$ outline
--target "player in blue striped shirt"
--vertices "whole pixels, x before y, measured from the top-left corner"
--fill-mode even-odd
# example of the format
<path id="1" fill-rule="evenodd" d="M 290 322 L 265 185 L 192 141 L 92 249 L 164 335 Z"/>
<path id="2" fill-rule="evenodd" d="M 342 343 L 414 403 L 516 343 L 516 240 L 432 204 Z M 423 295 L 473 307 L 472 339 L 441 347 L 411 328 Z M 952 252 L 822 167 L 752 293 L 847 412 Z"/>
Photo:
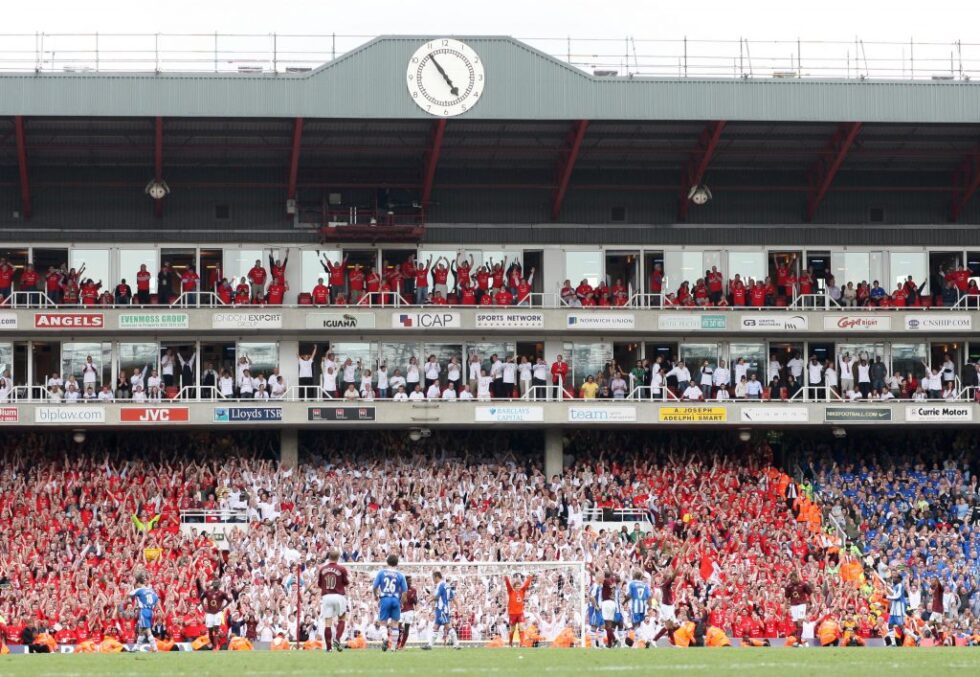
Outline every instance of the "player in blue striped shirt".
<path id="1" fill-rule="evenodd" d="M 129 597 L 136 605 L 138 610 L 137 627 L 138 635 L 137 644 L 148 643 L 151 651 L 156 651 L 156 643 L 151 631 L 153 623 L 153 611 L 159 604 L 159 597 L 155 591 L 145 584 L 145 574 L 141 572 L 136 575 L 135 580 L 137 587 L 129 593 Z"/>
<path id="2" fill-rule="evenodd" d="M 455 597 L 455 586 L 447 583 L 442 577 L 441 572 L 437 571 L 432 574 L 435 586 L 433 597 L 435 604 L 435 616 L 433 628 L 426 648 L 431 649 L 440 630 L 456 650 L 460 648 L 457 634 L 452 625 L 451 604 Z"/>
<path id="3" fill-rule="evenodd" d="M 397 570 L 398 556 L 391 553 L 386 560 L 387 568 L 381 570 L 377 573 L 372 588 L 375 596 L 379 601 L 379 611 L 378 620 L 388 626 L 387 638 L 382 642 L 382 650 L 386 651 L 391 647 L 393 651 L 397 649 L 401 606 L 404 594 L 408 588 L 405 576 Z M 392 637 L 394 632 L 394 642 Z"/>
<path id="4" fill-rule="evenodd" d="M 634 627 L 642 623 L 645 619 L 651 597 L 651 591 L 649 585 L 643 579 L 643 575 L 639 570 L 633 573 L 633 579 L 629 584 L 625 600 L 629 603 L 632 623 Z"/>

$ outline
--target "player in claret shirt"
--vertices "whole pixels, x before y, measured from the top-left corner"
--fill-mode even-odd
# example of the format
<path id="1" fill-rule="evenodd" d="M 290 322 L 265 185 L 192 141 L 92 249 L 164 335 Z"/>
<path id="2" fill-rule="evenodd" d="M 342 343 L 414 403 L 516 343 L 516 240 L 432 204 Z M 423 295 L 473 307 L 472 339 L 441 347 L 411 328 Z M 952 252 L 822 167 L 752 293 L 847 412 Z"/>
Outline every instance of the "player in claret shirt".
<path id="1" fill-rule="evenodd" d="M 345 627 L 346 616 L 348 605 L 346 597 L 346 587 L 350 584 L 348 573 L 345 567 L 339 564 L 340 554 L 339 550 L 330 550 L 327 555 L 328 562 L 319 569 L 315 585 L 319 588 L 321 594 L 320 603 L 320 624 L 323 634 L 325 651 L 335 649 L 339 652 L 343 650 L 343 645 L 341 640 Z M 337 625 L 334 630 L 334 621 Z"/>
<path id="2" fill-rule="evenodd" d="M 401 607 L 401 622 L 398 649 L 404 648 L 408 638 L 411 626 L 414 624 L 415 610 L 418 600 L 417 592 L 413 585 L 412 576 L 406 576 L 407 589 L 403 597 Z"/>
<path id="3" fill-rule="evenodd" d="M 207 589 L 199 592 L 202 607 L 205 613 L 205 623 L 209 639 L 214 650 L 220 649 L 221 629 L 224 622 L 224 612 L 233 599 L 220 588 L 220 581 L 215 578 Z M 199 584 L 199 590 L 203 587 Z"/>

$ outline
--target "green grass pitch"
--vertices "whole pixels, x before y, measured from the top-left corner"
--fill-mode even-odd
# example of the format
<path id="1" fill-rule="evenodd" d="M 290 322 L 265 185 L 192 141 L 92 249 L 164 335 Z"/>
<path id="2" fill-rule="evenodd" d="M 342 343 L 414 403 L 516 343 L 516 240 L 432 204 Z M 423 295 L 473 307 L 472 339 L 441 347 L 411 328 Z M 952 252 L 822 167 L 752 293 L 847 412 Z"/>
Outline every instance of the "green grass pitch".
<path id="1" fill-rule="evenodd" d="M 894 675 L 919 674 L 933 677 L 950 674 L 980 674 L 980 647 L 976 648 L 894 649 L 680 649 L 629 650 L 539 649 L 535 650 L 477 649 L 421 651 L 415 648 L 393 654 L 373 649 L 331 654 L 319 652 L 246 652 L 91 655 L 51 655 L 7 656 L 0 659 L 0 677 L 24 675 L 29 677 L 123 675 L 178 677 L 285 675 L 289 677 L 345 675 L 378 675 L 435 677 L 439 675 L 501 675 L 661 674 L 710 675 L 738 674 L 747 677 L 758 675 L 831 675 L 837 676 L 884 674 Z"/>

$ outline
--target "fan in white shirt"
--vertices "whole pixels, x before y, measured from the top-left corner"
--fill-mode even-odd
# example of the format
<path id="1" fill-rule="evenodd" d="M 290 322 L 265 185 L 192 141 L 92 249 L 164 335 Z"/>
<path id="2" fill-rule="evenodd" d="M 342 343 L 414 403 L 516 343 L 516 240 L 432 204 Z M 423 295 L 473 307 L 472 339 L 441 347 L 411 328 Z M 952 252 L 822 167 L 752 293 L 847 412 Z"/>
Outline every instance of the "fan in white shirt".
<path id="1" fill-rule="evenodd" d="M 399 386 L 396 391 L 392 399 L 395 401 L 408 401 L 409 397 L 405 391 L 404 386 Z"/>
<path id="2" fill-rule="evenodd" d="M 468 385 L 464 385 L 461 391 L 458 396 L 458 400 L 473 400 L 473 395 Z"/>
<path id="3" fill-rule="evenodd" d="M 728 386 L 731 382 L 731 373 L 724 360 L 720 360 L 718 365 L 715 369 L 713 375 L 713 384 L 715 387 Z"/>
<path id="4" fill-rule="evenodd" d="M 682 399 L 694 401 L 703 399 L 703 392 L 696 384 L 690 383 L 683 393 Z"/>
<path id="5" fill-rule="evenodd" d="M 441 398 L 442 392 L 438 381 L 434 381 L 429 387 L 426 393 L 426 398 L 431 400 Z"/>
<path id="6" fill-rule="evenodd" d="M 448 385 L 445 391 L 442 392 L 441 398 L 444 400 L 457 400 L 457 393 L 452 385 Z"/>
<path id="7" fill-rule="evenodd" d="M 408 399 L 412 401 L 417 401 L 426 400 L 425 395 L 422 391 L 420 386 L 417 385 L 415 389 L 409 394 Z"/>

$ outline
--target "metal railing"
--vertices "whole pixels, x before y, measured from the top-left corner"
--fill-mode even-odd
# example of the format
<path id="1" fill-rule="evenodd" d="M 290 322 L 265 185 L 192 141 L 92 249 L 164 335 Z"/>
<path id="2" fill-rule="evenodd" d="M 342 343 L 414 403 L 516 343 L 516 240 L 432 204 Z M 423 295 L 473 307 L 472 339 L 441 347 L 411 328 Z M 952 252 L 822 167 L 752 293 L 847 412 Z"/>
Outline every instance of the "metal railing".
<path id="1" fill-rule="evenodd" d="M 237 509 L 188 509 L 180 511 L 180 523 L 185 524 L 216 523 L 247 523 L 247 510 Z"/>
<path id="2" fill-rule="evenodd" d="M 640 508 L 623 507 L 609 508 L 594 507 L 582 510 L 582 518 L 584 522 L 620 522 L 624 523 L 629 522 L 644 522 L 651 523 L 649 512 Z"/>
<path id="3" fill-rule="evenodd" d="M 822 79 L 966 81 L 980 76 L 980 43 L 960 40 L 935 41 L 899 40 L 892 41 L 783 39 L 757 40 L 736 36 L 726 40 L 704 40 L 681 36 L 671 39 L 651 39 L 628 35 L 617 38 L 517 36 L 519 40 L 595 76 L 740 79 Z M 329 62 L 371 40 L 374 36 L 325 34 L 117 33 L 37 33 L 0 34 L 0 72 L 71 73 L 104 72 L 204 72 L 257 76 L 265 74 L 298 75 Z"/>
<path id="4" fill-rule="evenodd" d="M 828 310 L 835 310 L 841 307 L 839 303 L 831 298 L 829 294 L 822 293 L 820 294 L 799 294 L 788 304 L 788 308 L 802 310 L 815 310 L 819 309 Z"/>
<path id="5" fill-rule="evenodd" d="M 208 308 L 227 306 L 215 292 L 207 291 L 195 291 L 191 292 L 183 292 L 167 305 L 171 308 L 199 308 L 203 307 Z"/>

